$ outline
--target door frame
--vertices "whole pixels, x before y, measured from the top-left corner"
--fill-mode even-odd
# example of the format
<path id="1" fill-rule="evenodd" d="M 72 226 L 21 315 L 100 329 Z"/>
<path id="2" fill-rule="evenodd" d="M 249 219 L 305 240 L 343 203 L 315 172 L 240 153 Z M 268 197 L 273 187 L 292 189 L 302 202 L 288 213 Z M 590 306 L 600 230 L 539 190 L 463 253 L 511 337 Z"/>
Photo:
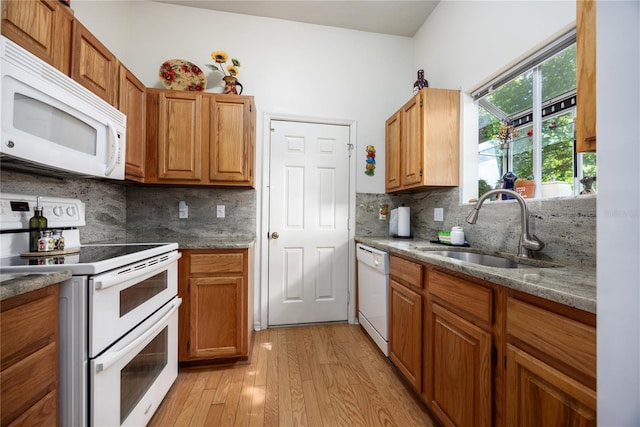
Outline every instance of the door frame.
<path id="1" fill-rule="evenodd" d="M 259 205 L 261 209 L 261 220 L 258 228 L 256 241 L 260 254 L 260 291 L 255 293 L 260 294 L 255 302 L 259 304 L 259 317 L 254 323 L 255 331 L 268 328 L 268 293 L 269 241 L 266 236 L 269 231 L 270 173 L 271 126 L 271 121 L 274 120 L 320 124 L 349 126 L 349 140 L 353 147 L 349 162 L 348 241 L 348 251 L 349 255 L 347 293 L 348 291 L 347 316 L 349 324 L 356 324 L 355 315 L 355 234 L 356 160 L 357 141 L 356 134 L 356 120 L 349 120 L 313 117 L 264 112 L 263 117 L 262 171 L 261 190 Z"/>

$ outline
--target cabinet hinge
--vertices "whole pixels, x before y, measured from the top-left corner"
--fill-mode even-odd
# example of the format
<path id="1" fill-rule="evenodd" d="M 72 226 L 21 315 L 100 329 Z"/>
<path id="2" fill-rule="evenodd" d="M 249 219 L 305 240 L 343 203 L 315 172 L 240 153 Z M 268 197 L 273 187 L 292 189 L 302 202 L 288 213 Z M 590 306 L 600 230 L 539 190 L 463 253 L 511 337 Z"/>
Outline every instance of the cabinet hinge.
<path id="1" fill-rule="evenodd" d="M 253 105 L 251 104 L 249 104 L 249 109 L 251 113 L 253 110 Z"/>
<path id="2" fill-rule="evenodd" d="M 190 281 L 188 281 L 187 290 L 189 294 L 190 292 Z"/>
<path id="3" fill-rule="evenodd" d="M 419 176 L 422 177 L 423 176 L 423 172 L 422 167 L 419 172 Z"/>
<path id="4" fill-rule="evenodd" d="M 419 101 L 419 106 L 422 107 L 423 105 L 423 101 L 421 97 Z"/>
<path id="5" fill-rule="evenodd" d="M 506 371 L 507 367 L 507 358 L 505 354 L 504 359 L 504 368 Z"/>
<path id="6" fill-rule="evenodd" d="M 188 351 L 189 349 L 190 351 L 190 341 L 187 341 L 186 346 Z"/>
<path id="7" fill-rule="evenodd" d="M 491 349 L 491 364 L 497 366 L 497 350 L 495 346 L 492 346 Z"/>

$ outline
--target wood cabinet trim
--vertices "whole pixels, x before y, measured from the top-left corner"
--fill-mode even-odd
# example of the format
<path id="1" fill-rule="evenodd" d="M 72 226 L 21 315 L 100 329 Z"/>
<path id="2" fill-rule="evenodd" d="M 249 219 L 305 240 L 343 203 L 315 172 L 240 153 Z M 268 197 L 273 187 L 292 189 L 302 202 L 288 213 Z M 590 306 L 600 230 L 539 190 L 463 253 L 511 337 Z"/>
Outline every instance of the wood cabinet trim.
<path id="1" fill-rule="evenodd" d="M 392 255 L 389 257 L 390 267 L 390 275 L 397 279 L 401 283 L 407 286 L 413 287 L 419 291 L 423 288 L 424 284 L 423 279 L 423 267 L 421 264 Z"/>
<path id="2" fill-rule="evenodd" d="M 493 321 L 493 290 L 472 283 L 434 270 L 428 271 L 429 277 L 429 293 L 446 304 L 462 310 L 468 315 L 482 322 L 489 328 Z"/>

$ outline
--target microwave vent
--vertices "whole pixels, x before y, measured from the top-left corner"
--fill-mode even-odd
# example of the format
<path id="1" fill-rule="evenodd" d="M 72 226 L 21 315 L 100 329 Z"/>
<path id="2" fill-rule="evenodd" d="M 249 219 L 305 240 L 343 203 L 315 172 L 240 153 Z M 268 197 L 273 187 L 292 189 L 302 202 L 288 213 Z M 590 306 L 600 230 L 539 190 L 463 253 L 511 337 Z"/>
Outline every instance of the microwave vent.
<path id="1" fill-rule="evenodd" d="M 37 57 L 11 41 L 3 37 L 4 58 L 18 66 L 26 73 L 34 74 L 58 86 L 71 93 L 108 117 L 115 123 L 125 126 L 126 122 L 126 116 L 118 110 L 80 84 Z"/>

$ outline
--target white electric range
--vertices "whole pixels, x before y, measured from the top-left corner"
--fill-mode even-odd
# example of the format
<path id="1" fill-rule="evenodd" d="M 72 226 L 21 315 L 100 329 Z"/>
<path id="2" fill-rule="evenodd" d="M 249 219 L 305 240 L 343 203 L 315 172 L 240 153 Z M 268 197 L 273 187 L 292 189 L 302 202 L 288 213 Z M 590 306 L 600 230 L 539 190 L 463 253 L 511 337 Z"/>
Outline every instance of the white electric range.
<path id="1" fill-rule="evenodd" d="M 44 207 L 43 214 L 48 220 L 48 228 L 62 229 L 65 240 L 65 251 L 51 252 L 38 257 L 28 252 L 28 220 L 33 214 L 37 196 L 2 193 L 0 197 L 0 274 L 15 273 L 32 273 L 71 270 L 72 278 L 60 284 L 60 426 L 107 426 L 146 425 L 177 377 L 177 340 L 178 308 L 182 301 L 177 296 L 177 266 L 180 255 L 177 243 L 80 244 L 79 227 L 85 226 L 85 206 L 81 200 L 52 197 L 40 197 L 40 205 Z"/>

